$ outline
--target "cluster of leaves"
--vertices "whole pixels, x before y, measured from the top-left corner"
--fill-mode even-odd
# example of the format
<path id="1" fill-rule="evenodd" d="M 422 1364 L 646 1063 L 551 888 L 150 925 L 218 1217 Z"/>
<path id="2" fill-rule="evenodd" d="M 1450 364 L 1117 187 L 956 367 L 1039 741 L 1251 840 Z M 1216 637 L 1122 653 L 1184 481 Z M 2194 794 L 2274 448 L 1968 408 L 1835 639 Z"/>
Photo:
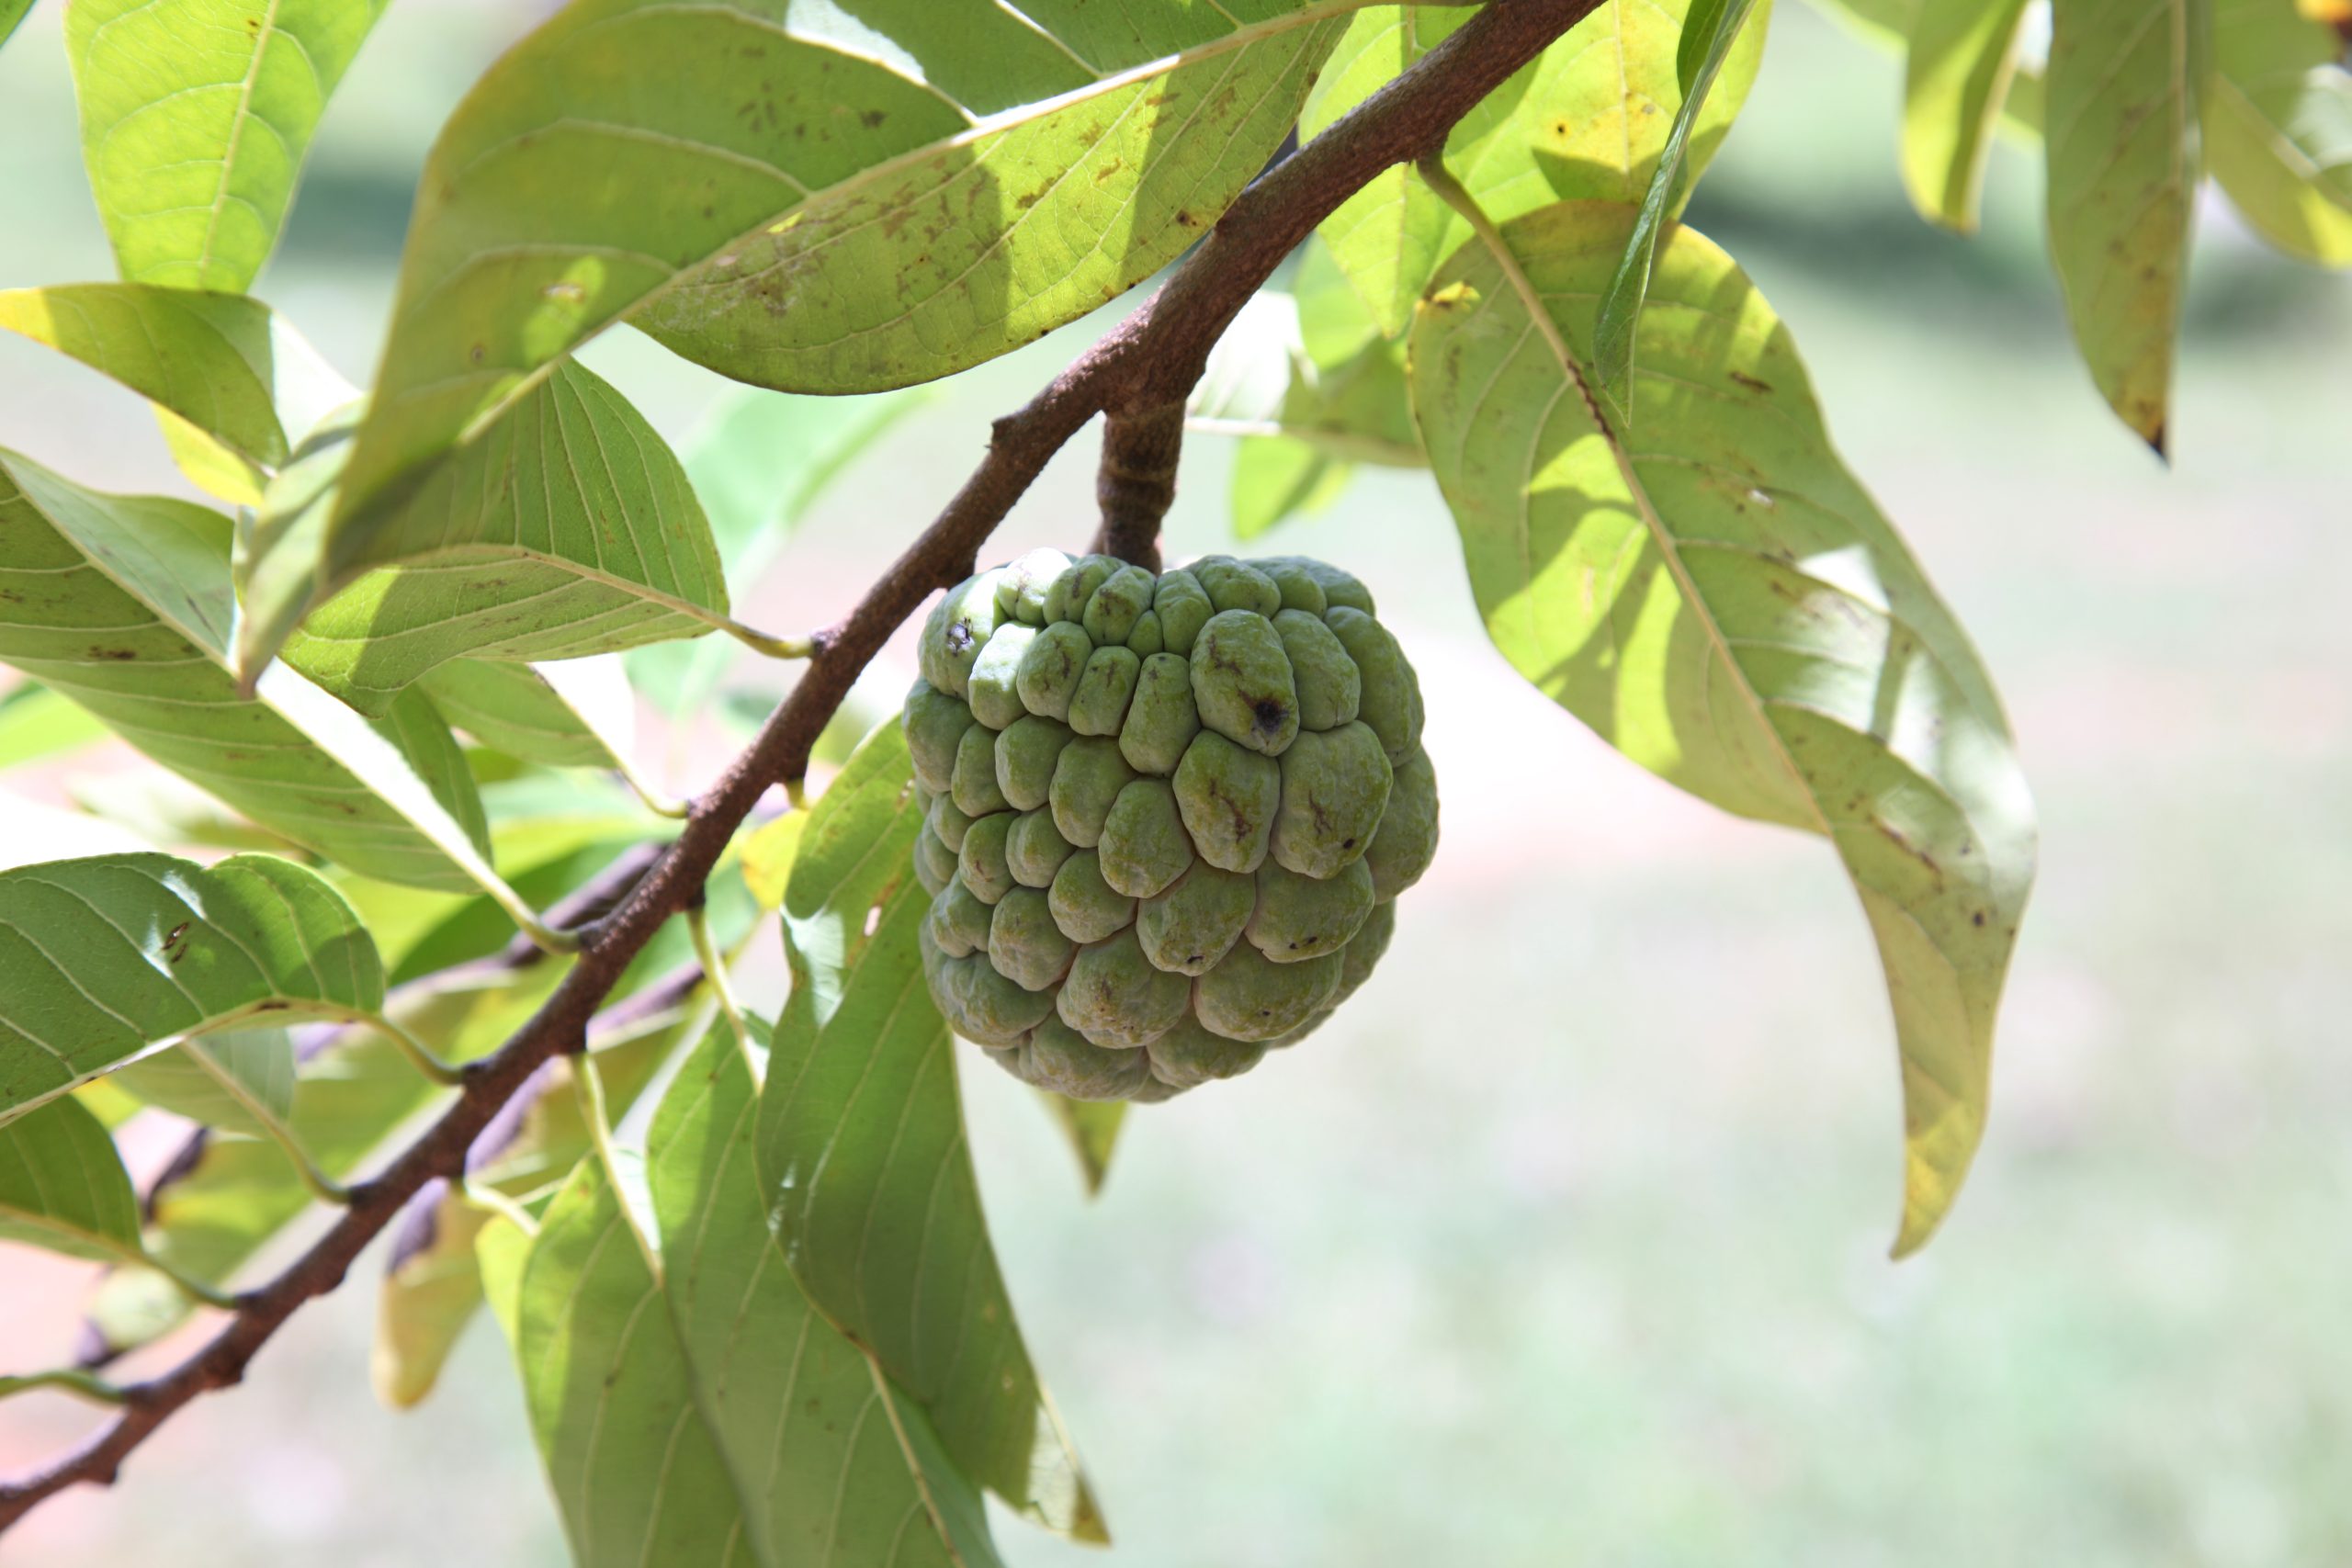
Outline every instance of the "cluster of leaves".
<path id="1" fill-rule="evenodd" d="M 80 781 L 81 816 L 18 807 L 0 899 L 0 1235 L 102 1261 L 91 1367 L 13 1380 L 106 1393 L 94 1368 L 224 1296 L 271 1237 L 375 1162 L 458 1064 L 494 1050 L 573 962 L 543 909 L 673 818 L 630 735 L 638 704 L 693 714 L 718 689 L 735 646 L 797 654 L 730 609 L 815 493 L 907 405 L 894 389 L 960 372 L 1068 323 L 1181 257 L 1293 134 L 1311 140 L 1438 47 L 1465 9 L 1312 0 L 949 6 L 572 0 L 493 65 L 446 124 L 424 168 L 383 355 L 364 395 L 253 295 L 314 130 L 383 0 L 70 0 L 64 19 L 90 179 L 121 277 L 0 293 L 0 322 L 133 389 L 203 503 L 108 494 L 0 449 L 0 659 L 21 677 L 0 705 L 0 767 L 61 760 L 111 734 L 157 767 Z M 1638 762 L 1727 811 L 1827 837 L 1859 893 L 1883 955 L 1903 1062 L 1908 1162 L 1900 1249 L 1920 1245 L 1947 1211 L 1983 1131 L 1995 1011 L 2033 868 L 2032 812 L 1992 682 L 1918 563 L 1834 450 L 1789 331 L 1729 255 L 1676 219 L 1759 70 L 1770 8 L 1748 0 L 1605 0 L 1412 167 L 1383 174 L 1326 220 L 1281 291 L 1258 298 L 1193 400 L 1193 426 L 1240 436 L 1233 513 L 1245 538 L 1331 496 L 1359 462 L 1431 470 L 1495 643 L 1526 678 Z M 378 1381 L 396 1402 L 423 1397 L 459 1329 L 487 1302 L 506 1328 L 567 1530 L 581 1562 L 994 1562 L 983 1492 L 1060 1531 L 1099 1539 L 1101 1518 L 1021 1339 L 972 1183 L 949 1037 L 921 982 L 910 764 L 884 723 L 814 806 L 743 837 L 710 892 L 721 951 L 780 908 L 794 988 L 775 1026 L 736 1014 L 673 931 L 636 956 L 580 1056 L 549 1065 L 475 1147 L 465 1179 L 419 1195 L 385 1279 Z M 2024 0 L 1850 0 L 1909 57 L 1901 167 L 1925 215 L 1966 228 L 1996 127 L 2048 136 L 2052 256 L 2094 380 L 2129 426 L 2161 446 L 2195 189 L 2204 165 L 2264 234 L 2315 262 L 2352 262 L 2352 114 L 2338 36 L 2284 0 L 2054 0 L 2047 64 L 2018 66 Z M 747 388 L 682 455 L 575 352 L 620 321 Z M 181 1157 L 136 1193 L 111 1130 L 142 1112 L 195 1123 Z M 1056 1104 L 1098 1179 L 1117 1112 Z"/>

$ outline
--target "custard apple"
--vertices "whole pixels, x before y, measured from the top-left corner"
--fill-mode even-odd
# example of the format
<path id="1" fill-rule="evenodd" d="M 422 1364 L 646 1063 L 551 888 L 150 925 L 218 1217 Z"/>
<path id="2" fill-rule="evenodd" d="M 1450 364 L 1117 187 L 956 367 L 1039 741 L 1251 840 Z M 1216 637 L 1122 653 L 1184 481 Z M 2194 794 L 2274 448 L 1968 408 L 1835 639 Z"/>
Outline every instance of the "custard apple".
<path id="1" fill-rule="evenodd" d="M 1424 709 L 1415 673 L 1356 578 L 1315 559 L 1211 558 L 1158 575 L 1111 558 L 1039 550 L 960 583 L 929 616 L 902 720 L 925 818 L 914 858 L 932 903 L 921 942 L 931 994 L 953 1027 L 1023 1080 L 1080 1099 L 1156 1100 L 1239 1072 L 1310 1032 L 1367 976 L 1391 938 L 1394 898 L 1427 870 L 1439 833 L 1434 773 L 1420 742 Z"/>

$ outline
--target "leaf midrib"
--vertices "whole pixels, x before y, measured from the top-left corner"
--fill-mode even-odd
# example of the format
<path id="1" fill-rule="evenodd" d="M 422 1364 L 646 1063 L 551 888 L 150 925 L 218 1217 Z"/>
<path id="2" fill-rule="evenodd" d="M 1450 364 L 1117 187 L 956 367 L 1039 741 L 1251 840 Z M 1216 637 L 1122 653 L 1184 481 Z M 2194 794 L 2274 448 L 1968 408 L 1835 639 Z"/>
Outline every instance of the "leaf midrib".
<path id="1" fill-rule="evenodd" d="M 870 164 L 839 182 L 812 191 L 717 247 L 701 261 L 671 270 L 662 281 L 637 297 L 587 336 L 653 306 L 727 248 L 749 242 L 818 201 L 845 198 L 930 161 L 1100 97 L 1106 96 L 1252 44 L 1380 4 L 1387 0 L 1317 0 L 1313 4 L 1128 69 L 1057 96 L 973 120 L 964 130 Z M 491 370 L 437 379 L 398 394 L 401 401 L 426 390 L 517 375 L 495 402 L 462 425 L 451 445 L 469 444 L 508 412 L 514 401 L 552 375 L 588 338 L 584 338 L 526 371 Z M 395 322 L 395 334 L 441 291 L 468 272 L 479 251 L 402 306 Z M 519 132 L 475 153 L 468 167 L 527 133 Z M 797 38 L 795 41 L 810 48 L 837 49 L 831 41 Z M 435 460 L 405 466 L 413 471 Z"/>

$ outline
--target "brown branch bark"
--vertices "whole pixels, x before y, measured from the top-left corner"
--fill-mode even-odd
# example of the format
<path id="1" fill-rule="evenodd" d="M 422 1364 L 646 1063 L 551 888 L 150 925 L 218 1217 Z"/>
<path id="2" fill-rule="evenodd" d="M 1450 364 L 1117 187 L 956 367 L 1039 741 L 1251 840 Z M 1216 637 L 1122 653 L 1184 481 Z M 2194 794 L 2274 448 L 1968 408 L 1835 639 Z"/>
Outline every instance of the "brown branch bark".
<path id="1" fill-rule="evenodd" d="M 1102 523 L 1092 548 L 1157 572 L 1161 565 L 1158 539 L 1161 522 L 1174 497 L 1183 429 L 1184 403 L 1166 404 L 1142 414 L 1107 414 L 1096 485 Z"/>
<path id="2" fill-rule="evenodd" d="M 602 918 L 584 928 L 576 964 L 541 1010 L 496 1053 L 467 1067 L 463 1085 L 439 1119 L 376 1176 L 356 1185 L 342 1216 L 310 1249 L 270 1280 L 243 1294 L 221 1331 L 175 1369 L 129 1387 L 120 1414 L 79 1447 L 50 1464 L 0 1485 L 0 1533 L 44 1499 L 79 1483 L 111 1483 L 125 1458 L 169 1418 L 203 1393 L 241 1382 L 253 1358 L 299 1307 L 338 1286 L 354 1260 L 428 1181 L 461 1172 L 468 1150 L 500 1110 L 552 1055 L 582 1048 L 588 1022 L 630 961 L 671 916 L 687 908 L 738 828 L 770 785 L 803 775 L 815 739 L 887 637 L 936 589 L 953 586 L 974 570 L 978 549 L 1054 455 L 1095 414 L 1144 421 L 1182 405 L 1213 345 L 1246 301 L 1314 226 L 1375 175 L 1435 146 L 1472 107 L 1596 6 L 1598 0 L 1492 0 L 1454 35 L 1243 193 L 1164 286 L 1023 407 L 995 423 L 986 455 L 961 490 L 841 623 L 820 634 L 801 681 L 718 784 L 693 803 L 685 829 Z"/>

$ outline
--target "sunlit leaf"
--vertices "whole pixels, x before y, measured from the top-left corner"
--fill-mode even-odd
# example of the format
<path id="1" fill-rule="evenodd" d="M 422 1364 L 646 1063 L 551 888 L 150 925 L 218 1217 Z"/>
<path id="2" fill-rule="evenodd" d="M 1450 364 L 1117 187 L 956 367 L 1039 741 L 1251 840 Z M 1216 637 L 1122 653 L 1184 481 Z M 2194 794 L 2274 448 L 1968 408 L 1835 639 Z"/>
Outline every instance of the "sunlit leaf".
<path id="1" fill-rule="evenodd" d="M 780 908 L 808 821 L 808 813 L 795 810 L 754 829 L 742 841 L 741 855 L 745 883 L 762 910 Z"/>
<path id="2" fill-rule="evenodd" d="M 926 1409 L 948 1452 L 964 1472 L 1046 1526 L 1091 1540 L 1103 1536 L 1101 1517 L 1025 1349 L 989 1238 L 963 1130 L 954 1042 L 927 993 L 917 945 L 929 901 L 913 874 L 910 852 L 922 818 L 900 728 L 894 719 L 876 728 L 812 810 L 787 888 L 783 915 L 794 987 L 777 1029 L 759 1118 L 759 1169 L 791 1269 L 824 1315 L 876 1355 L 888 1376 Z"/>
<path id="3" fill-rule="evenodd" d="M 1920 215 L 1955 231 L 1969 231 L 1976 227 L 1985 161 L 1996 125 L 2013 74 L 2024 0 L 1924 0 L 1908 46 L 1901 163 L 1906 190 Z"/>
<path id="4" fill-rule="evenodd" d="M 899 1562 L 984 1568 L 998 1562 L 977 1487 L 951 1464 L 921 1406 L 889 1384 L 876 1361 L 811 1307 L 770 1236 L 753 1155 L 758 1091 L 741 1051 L 724 1028 L 712 1032 L 682 1068 L 657 1111 L 648 1136 L 647 1176 L 658 1227 L 664 1301 L 684 1358 L 691 1399 L 733 1482 L 753 1561 L 790 1564 Z"/>
<path id="5" fill-rule="evenodd" d="M 477 794 L 447 728 L 423 697 L 397 705 L 374 727 L 287 668 L 270 670 L 254 699 L 241 698 L 225 665 L 233 605 L 229 580 L 230 521 L 215 513 L 175 500 L 107 495 L 83 489 L 24 457 L 0 451 L 0 584 L 12 608 L 0 631 L 0 659 L 72 699 L 147 755 L 286 839 L 370 875 L 438 887 L 493 886 Z"/>
<path id="6" fill-rule="evenodd" d="M 2047 205 L 2051 251 L 2078 348 L 2099 390 L 2125 424 L 2162 454 L 2166 450 L 2169 400 L 2199 169 L 2198 116 L 2207 42 L 2197 0 L 2054 0 L 2047 76 Z"/>
<path id="7" fill-rule="evenodd" d="M 116 1260 L 141 1257 L 139 1208 L 129 1177 L 104 1124 L 76 1100 L 69 1097 L 52 1100 L 0 1125 L 0 1241 L 25 1243 L 78 1258 Z"/>
<path id="8" fill-rule="evenodd" d="M 304 156 L 328 98 L 382 9 L 385 0 L 271 0 L 265 6 L 234 0 L 74 0 L 64 14 L 66 47 L 80 99 L 83 148 L 94 193 L 123 275 L 130 282 L 234 291 L 248 288 L 275 243 Z"/>
<path id="9" fill-rule="evenodd" d="M 351 445 L 348 423 L 321 432 L 267 492 L 252 540 L 239 563 L 238 668 L 257 671 L 301 621 L 285 655 L 288 663 L 363 711 L 374 713 L 409 682 L 449 659 L 563 660 L 698 635 L 728 623 L 726 581 L 707 522 L 676 457 L 639 412 L 605 381 L 568 363 L 525 395 L 490 432 L 356 529 L 328 521 Z"/>
<path id="10" fill-rule="evenodd" d="M 1348 0 L 1250 0 L 1249 5 L 1028 7 L 860 5 L 842 41 L 815 34 L 830 9 L 768 0 L 715 8 L 648 0 L 607 0 L 564 8 L 491 68 L 446 125 L 424 170 L 373 412 L 349 470 L 345 514 L 372 513 L 399 477 L 486 433 L 580 344 L 625 314 L 675 351 L 738 379 L 792 391 L 869 391 L 938 378 L 1030 342 L 1151 276 L 1204 232 L 1288 133 Z M 912 59 L 922 80 L 887 62 Z"/>
<path id="11" fill-rule="evenodd" d="M 2034 865 L 2031 806 L 1989 677 L 1916 561 L 1833 450 L 1789 332 L 1727 255 L 1688 227 L 1669 229 L 1642 323 L 1632 392 L 1640 417 L 1628 436 L 1600 423 L 1570 367 L 1588 367 L 1595 300 L 1636 219 L 1621 206 L 1569 204 L 1524 218 L 1503 231 L 1547 309 L 1539 321 L 1483 244 L 1450 261 L 1417 321 L 1411 346 L 1415 408 L 1460 532 L 1474 592 L 1497 646 L 1532 682 L 1635 761 L 1724 809 L 1829 836 L 1871 920 L 1894 1004 L 1905 1097 L 1907 1169 L 1899 1251 L 1920 1246 L 1948 1210 L 1983 1133 L 1996 1007 Z"/>
<path id="12" fill-rule="evenodd" d="M 630 755 L 634 742 L 634 696 L 617 660 L 598 657 L 541 665 L 466 659 L 449 660 L 424 673 L 420 682 L 449 723 L 492 749 L 547 766 L 618 767 Z"/>
<path id="13" fill-rule="evenodd" d="M 1690 144 L 1713 87 L 1732 55 L 1754 6 L 1754 0 L 1694 0 L 1687 27 L 1678 41 L 1677 70 L 1683 95 L 1645 188 L 1623 254 L 1601 292 L 1589 357 L 1595 375 L 1595 390 L 1616 405 L 1622 417 L 1630 419 L 1634 404 L 1630 392 L 1636 327 L 1650 284 L 1662 227 L 1685 201 L 1700 170 L 1690 162 Z"/>
<path id="14" fill-rule="evenodd" d="M 293 1106 L 296 1082 L 294 1043 L 286 1028 L 222 1030 L 194 1038 L 120 1068 L 108 1080 L 142 1100 L 214 1129 L 260 1138 L 283 1133 Z"/>
<path id="15" fill-rule="evenodd" d="M 2352 264 L 2352 73 L 2345 68 L 2345 42 L 2334 27 L 2301 12 L 2293 0 L 2213 0 L 2213 72 L 2201 116 L 2206 160 L 2217 181 L 2249 224 L 2279 248 L 2306 260 L 2338 268 Z"/>
<path id="16" fill-rule="evenodd" d="M 383 977 L 377 953 L 347 904 L 316 874 L 273 856 L 236 856 L 208 868 L 156 853 L 41 863 L 0 873 L 0 1116 L 55 1096 L 164 1041 L 249 1020 L 374 1011 L 383 1001 Z"/>
<path id="17" fill-rule="evenodd" d="M 215 450 L 242 467 L 244 490 L 254 494 L 267 475 L 285 464 L 297 439 L 325 415 L 357 394 L 283 318 L 259 301 L 241 295 L 134 284 L 106 283 L 0 291 L 0 325 L 55 348 L 143 395 L 178 423 L 165 429 L 190 433 L 204 445 L 187 449 L 183 458 L 209 475 Z"/>
<path id="18" fill-rule="evenodd" d="M 1690 0 L 1609 0 L 1465 116 L 1448 136 L 1444 156 L 1451 171 L 1498 222 L 1561 199 L 1638 200 L 1659 161 L 1684 96 L 1676 77 L 1676 55 Z M 1325 220 L 1320 231 L 1385 334 L 1403 332 L 1415 301 L 1445 256 L 1470 236 L 1468 227 L 1409 170 L 1399 166 L 1377 176 Z M 1301 135 L 1314 136 L 1420 58 L 1472 14 L 1464 8 L 1385 5 L 1365 9 L 1353 19 L 1307 101 Z M 1687 190 L 1713 157 L 1745 98 L 1760 60 L 1765 29 L 1760 22 L 1736 42 L 1689 134 Z"/>

